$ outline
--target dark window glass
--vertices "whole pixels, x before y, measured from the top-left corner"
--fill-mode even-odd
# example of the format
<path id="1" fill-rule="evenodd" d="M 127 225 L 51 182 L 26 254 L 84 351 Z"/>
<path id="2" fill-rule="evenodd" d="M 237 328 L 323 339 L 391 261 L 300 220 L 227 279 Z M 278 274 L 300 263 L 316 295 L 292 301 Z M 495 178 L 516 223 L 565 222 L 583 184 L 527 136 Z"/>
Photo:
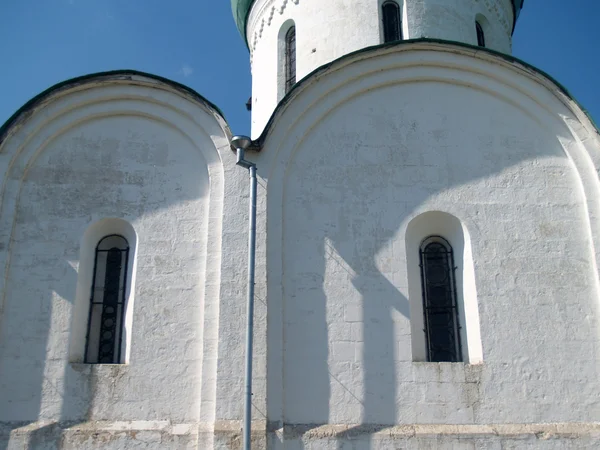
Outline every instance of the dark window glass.
<path id="1" fill-rule="evenodd" d="M 402 40 L 402 31 L 400 9 L 397 3 L 393 1 L 388 1 L 383 4 L 382 9 L 383 23 L 384 39 L 384 43 Z"/>
<path id="2" fill-rule="evenodd" d="M 452 247 L 443 237 L 429 237 L 421 244 L 420 255 L 423 298 L 425 332 L 427 341 L 428 361 L 439 362 L 445 361 L 452 362 L 462 361 L 456 294 L 455 271 Z"/>
<path id="3" fill-rule="evenodd" d="M 289 92 L 296 82 L 296 34 L 295 27 L 291 27 L 287 32 L 285 38 L 285 93 Z"/>
<path id="4" fill-rule="evenodd" d="M 476 21 L 477 40 L 478 46 L 485 47 L 485 36 L 482 28 L 478 21 L 477 23 Z"/>
<path id="5" fill-rule="evenodd" d="M 94 273 L 92 284 L 86 344 L 86 348 L 84 361 L 87 363 L 116 364 L 121 362 L 121 345 L 123 330 L 128 254 L 129 247 L 126 239 L 118 235 L 112 235 L 102 238 L 96 247 Z"/>

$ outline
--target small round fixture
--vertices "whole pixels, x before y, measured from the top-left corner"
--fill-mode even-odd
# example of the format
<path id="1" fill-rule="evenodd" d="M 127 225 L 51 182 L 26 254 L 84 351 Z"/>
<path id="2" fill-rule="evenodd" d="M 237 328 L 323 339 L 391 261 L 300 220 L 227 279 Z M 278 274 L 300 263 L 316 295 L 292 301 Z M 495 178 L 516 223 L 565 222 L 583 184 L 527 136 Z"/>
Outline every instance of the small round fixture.
<path id="1" fill-rule="evenodd" d="M 236 149 L 240 148 L 244 150 L 245 150 L 250 146 L 252 141 L 249 137 L 241 135 L 235 135 L 231 140 L 231 145 Z"/>

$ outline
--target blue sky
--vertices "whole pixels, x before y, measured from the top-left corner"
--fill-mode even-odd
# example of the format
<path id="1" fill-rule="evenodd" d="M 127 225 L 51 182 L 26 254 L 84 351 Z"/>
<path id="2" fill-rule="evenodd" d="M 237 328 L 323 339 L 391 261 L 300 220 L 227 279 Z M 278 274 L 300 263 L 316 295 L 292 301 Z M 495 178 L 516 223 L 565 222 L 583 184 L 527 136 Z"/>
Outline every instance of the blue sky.
<path id="1" fill-rule="evenodd" d="M 153 73 L 186 84 L 220 107 L 235 133 L 249 133 L 250 117 L 244 106 L 251 92 L 248 52 L 234 25 L 228 0 L 0 0 L 0 49 L 4 59 L 0 72 L 0 124 L 30 98 L 54 84 L 69 78 L 95 72 L 119 69 L 133 69 Z M 593 117 L 596 122 L 600 122 L 600 52 L 597 47 L 600 42 L 600 0 L 578 0 L 570 2 L 555 0 L 526 0 L 514 37 L 513 55 L 545 71 L 566 87 Z"/>

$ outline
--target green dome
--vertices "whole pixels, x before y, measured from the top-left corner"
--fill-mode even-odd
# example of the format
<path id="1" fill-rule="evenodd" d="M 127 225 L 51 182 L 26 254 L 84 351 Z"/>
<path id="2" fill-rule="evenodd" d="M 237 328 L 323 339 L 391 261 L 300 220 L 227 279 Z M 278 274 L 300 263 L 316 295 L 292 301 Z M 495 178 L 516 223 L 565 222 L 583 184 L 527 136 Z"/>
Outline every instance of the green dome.
<path id="1" fill-rule="evenodd" d="M 520 14 L 521 9 L 523 8 L 524 2 L 526 0 L 512 0 L 513 8 L 513 9 L 515 13 L 515 24 Z"/>
<path id="2" fill-rule="evenodd" d="M 245 34 L 245 28 L 247 17 L 249 13 L 254 0 L 231 0 L 231 5 L 234 18 L 238 29 L 243 38 L 246 39 Z"/>
<path id="3" fill-rule="evenodd" d="M 231 4 L 235 22 L 239 31 L 243 38 L 247 41 L 245 34 L 246 23 L 251 7 L 255 0 L 231 0 Z M 524 0 L 512 0 L 514 12 L 515 12 L 515 24 L 518 17 L 523 6 Z"/>

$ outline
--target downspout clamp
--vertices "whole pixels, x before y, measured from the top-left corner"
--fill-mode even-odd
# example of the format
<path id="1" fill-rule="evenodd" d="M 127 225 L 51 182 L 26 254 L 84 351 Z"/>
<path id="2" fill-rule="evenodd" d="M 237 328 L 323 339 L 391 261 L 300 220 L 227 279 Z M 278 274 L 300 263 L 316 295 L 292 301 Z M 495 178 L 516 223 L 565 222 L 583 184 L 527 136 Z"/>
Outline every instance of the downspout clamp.
<path id="1" fill-rule="evenodd" d="M 248 262 L 247 310 L 246 345 L 245 378 L 245 395 L 243 435 L 243 450 L 251 450 L 251 419 L 252 397 L 252 371 L 253 349 L 253 329 L 254 325 L 253 321 L 254 299 L 255 271 L 256 217 L 257 182 L 256 173 L 256 165 L 253 163 L 244 159 L 245 151 L 251 144 L 251 139 L 246 136 L 234 136 L 231 141 L 231 145 L 236 149 L 237 157 L 237 165 L 248 169 L 250 177 L 249 225 Z"/>

